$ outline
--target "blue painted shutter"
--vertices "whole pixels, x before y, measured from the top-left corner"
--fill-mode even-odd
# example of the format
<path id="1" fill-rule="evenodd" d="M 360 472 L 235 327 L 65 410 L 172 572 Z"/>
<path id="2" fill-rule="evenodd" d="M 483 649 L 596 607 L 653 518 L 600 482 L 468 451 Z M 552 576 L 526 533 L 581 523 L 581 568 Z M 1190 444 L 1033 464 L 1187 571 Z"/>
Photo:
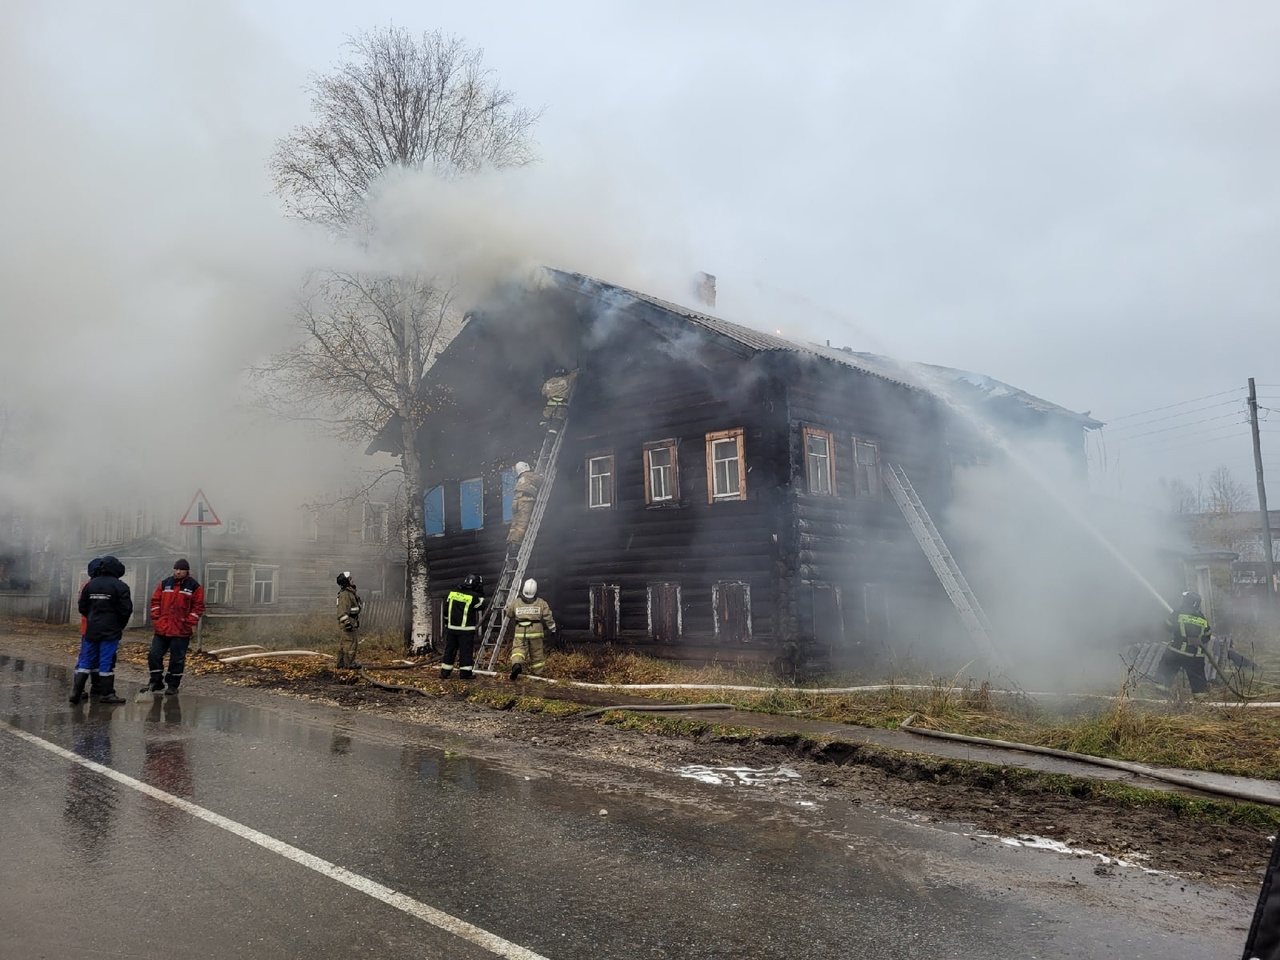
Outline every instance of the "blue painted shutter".
<path id="1" fill-rule="evenodd" d="M 460 485 L 460 516 L 462 530 L 475 530 L 483 527 L 483 483 L 481 477 L 462 481 Z"/>
<path id="2" fill-rule="evenodd" d="M 434 536 L 441 535 L 445 532 L 443 486 L 437 486 L 424 495 L 424 528 L 427 536 Z"/>

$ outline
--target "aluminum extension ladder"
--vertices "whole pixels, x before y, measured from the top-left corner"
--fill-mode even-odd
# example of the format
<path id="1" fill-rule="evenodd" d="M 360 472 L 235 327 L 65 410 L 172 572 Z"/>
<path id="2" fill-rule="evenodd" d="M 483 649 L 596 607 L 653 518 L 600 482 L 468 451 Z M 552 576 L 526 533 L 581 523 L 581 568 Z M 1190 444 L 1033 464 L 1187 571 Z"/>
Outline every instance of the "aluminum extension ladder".
<path id="1" fill-rule="evenodd" d="M 978 600 L 933 522 L 901 465 L 894 463 L 886 463 L 886 480 L 888 487 L 935 572 L 979 650 L 996 667 L 1007 670 L 1007 663 L 995 646 L 993 629 Z"/>
<path id="2" fill-rule="evenodd" d="M 492 596 L 493 604 L 482 617 L 480 641 L 475 659 L 477 664 L 484 663 L 491 671 L 496 663 L 508 620 L 502 612 L 512 593 L 521 585 L 551 493 L 556 474 L 558 456 L 567 429 L 568 415 L 564 419 L 550 421 L 548 431 L 544 439 L 534 470 L 544 478 L 536 497 L 529 524 L 516 556 L 507 556 Z"/>

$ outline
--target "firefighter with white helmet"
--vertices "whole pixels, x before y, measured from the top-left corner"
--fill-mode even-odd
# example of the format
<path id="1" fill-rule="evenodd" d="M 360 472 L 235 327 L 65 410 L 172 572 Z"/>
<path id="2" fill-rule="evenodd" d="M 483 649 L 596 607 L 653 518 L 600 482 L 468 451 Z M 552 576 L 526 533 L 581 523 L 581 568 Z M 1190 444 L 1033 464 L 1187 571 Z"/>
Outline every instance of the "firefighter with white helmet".
<path id="1" fill-rule="evenodd" d="M 339 651 L 336 666 L 343 669 L 354 669 L 358 666 L 359 620 L 362 604 L 352 573 L 345 570 L 336 577 L 336 583 L 339 589 L 336 601 L 338 623 L 342 633 L 339 643 Z"/>
<path id="2" fill-rule="evenodd" d="M 515 622 L 510 680 L 516 680 L 523 670 L 527 659 L 531 673 L 539 674 L 545 665 L 545 633 L 554 633 L 557 628 L 551 609 L 547 602 L 538 596 L 537 581 L 531 578 L 525 580 L 518 595 L 508 602 L 504 610 L 505 617 Z"/>

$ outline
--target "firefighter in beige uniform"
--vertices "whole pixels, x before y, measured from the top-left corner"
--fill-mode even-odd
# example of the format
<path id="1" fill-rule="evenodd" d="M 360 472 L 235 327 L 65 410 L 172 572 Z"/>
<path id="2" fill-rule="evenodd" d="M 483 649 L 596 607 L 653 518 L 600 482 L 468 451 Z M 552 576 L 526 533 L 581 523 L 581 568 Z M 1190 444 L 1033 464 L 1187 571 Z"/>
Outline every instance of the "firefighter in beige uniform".
<path id="1" fill-rule="evenodd" d="M 509 601 L 504 610 L 505 617 L 515 620 L 510 678 L 515 681 L 522 671 L 527 658 L 531 657 L 530 670 L 535 674 L 540 672 L 545 664 L 544 632 L 555 632 L 557 628 L 551 609 L 547 603 L 537 595 L 537 582 L 533 579 L 526 579 L 518 596 Z"/>

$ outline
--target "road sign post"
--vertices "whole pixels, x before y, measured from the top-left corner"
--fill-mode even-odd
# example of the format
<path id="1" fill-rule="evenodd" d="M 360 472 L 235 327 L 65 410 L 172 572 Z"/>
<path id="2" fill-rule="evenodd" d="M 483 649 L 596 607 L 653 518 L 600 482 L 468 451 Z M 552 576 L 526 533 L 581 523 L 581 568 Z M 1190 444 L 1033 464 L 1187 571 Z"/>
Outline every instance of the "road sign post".
<path id="1" fill-rule="evenodd" d="M 204 568 L 202 536 L 204 527 L 221 525 L 221 521 L 209 503 L 202 489 L 197 491 L 185 514 L 179 522 L 183 526 L 194 526 L 196 530 L 196 568 L 199 573 L 200 584 L 203 587 L 207 579 Z M 203 652 L 202 641 L 203 615 L 196 625 L 196 652 Z"/>

